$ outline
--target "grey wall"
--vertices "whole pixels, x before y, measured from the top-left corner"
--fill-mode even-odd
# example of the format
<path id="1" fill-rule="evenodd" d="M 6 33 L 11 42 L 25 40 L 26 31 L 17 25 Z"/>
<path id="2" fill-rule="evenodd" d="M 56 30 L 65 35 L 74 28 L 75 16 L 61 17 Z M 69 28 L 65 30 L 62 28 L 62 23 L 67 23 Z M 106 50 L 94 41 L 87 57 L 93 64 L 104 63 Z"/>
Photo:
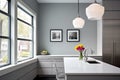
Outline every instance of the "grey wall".
<path id="1" fill-rule="evenodd" d="M 84 43 L 87 48 L 91 48 L 95 50 L 96 53 L 97 45 L 97 21 L 89 21 L 86 16 L 85 12 L 85 8 L 90 4 L 80 4 L 80 16 L 85 19 L 86 22 L 84 28 L 82 29 L 80 29 L 80 42 L 67 42 L 66 39 L 66 30 L 69 29 L 74 29 L 72 24 L 72 20 L 77 16 L 77 4 L 73 3 L 50 3 L 46 4 L 42 3 L 44 4 L 39 4 L 39 19 L 38 36 L 38 52 L 40 52 L 43 48 L 44 49 L 48 50 L 49 53 L 53 55 L 77 55 L 77 52 L 74 51 L 74 46 L 79 43 Z M 50 29 L 63 29 L 63 42 L 50 42 Z"/>
<path id="2" fill-rule="evenodd" d="M 37 62 L 32 64 L 31 64 L 19 69 L 5 75 L 1 76 L 0 75 L 0 80 L 33 80 L 37 75 Z"/>

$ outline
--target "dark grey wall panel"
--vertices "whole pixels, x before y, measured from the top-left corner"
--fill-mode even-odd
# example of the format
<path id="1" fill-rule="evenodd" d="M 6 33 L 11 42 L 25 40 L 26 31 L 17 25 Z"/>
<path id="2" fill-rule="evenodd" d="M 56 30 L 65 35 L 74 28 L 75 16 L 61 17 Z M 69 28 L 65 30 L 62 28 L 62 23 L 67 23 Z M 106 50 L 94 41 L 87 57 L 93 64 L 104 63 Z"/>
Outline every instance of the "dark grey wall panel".
<path id="1" fill-rule="evenodd" d="M 26 80 L 30 80 L 32 79 L 35 78 L 35 75 L 37 75 L 37 62 L 24 67 L 18 70 L 16 70 L 12 72 L 5 75 L 4 75 L 0 77 L 0 80 L 25 80 L 26 79 Z M 32 75 L 30 76 L 30 75 Z M 28 77 L 29 76 L 29 77 Z M 31 79 L 30 78 L 31 78 Z"/>
<path id="2" fill-rule="evenodd" d="M 73 3 L 47 3 L 45 4 L 40 4 L 39 7 L 39 19 L 38 36 L 38 52 L 39 52 L 44 49 L 48 50 L 48 52 L 52 55 L 78 55 L 78 53 L 74 50 L 74 46 L 79 43 L 81 43 L 85 44 L 86 48 L 92 48 L 95 52 L 96 54 L 97 46 L 97 21 L 92 21 L 88 20 L 85 13 L 85 8 L 90 4 L 80 4 L 80 16 L 85 19 L 85 23 L 86 22 L 83 29 L 80 29 L 80 42 L 67 42 L 66 37 L 66 30 L 69 29 L 74 29 L 73 25 L 72 24 L 73 18 L 74 20 L 77 16 L 77 4 Z M 63 42 L 50 42 L 50 29 L 63 29 Z"/>
<path id="3" fill-rule="evenodd" d="M 105 11 L 105 13 L 103 17 L 103 19 L 114 19 L 112 20 L 116 19 L 120 19 L 120 11 Z"/>
<path id="4" fill-rule="evenodd" d="M 120 0 L 103 0 L 103 5 L 105 6 L 105 10 L 120 10 Z"/>

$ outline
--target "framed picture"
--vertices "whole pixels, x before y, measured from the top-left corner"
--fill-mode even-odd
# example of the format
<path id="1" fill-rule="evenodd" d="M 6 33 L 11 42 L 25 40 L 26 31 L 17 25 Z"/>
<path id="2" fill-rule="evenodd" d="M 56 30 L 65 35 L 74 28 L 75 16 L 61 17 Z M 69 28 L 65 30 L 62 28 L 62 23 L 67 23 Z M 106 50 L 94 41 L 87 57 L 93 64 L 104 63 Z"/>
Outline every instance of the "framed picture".
<path id="1" fill-rule="evenodd" d="M 62 42 L 63 40 L 63 30 L 61 29 L 51 29 L 50 32 L 50 42 Z"/>
<path id="2" fill-rule="evenodd" d="M 79 42 L 80 40 L 80 30 L 76 29 L 67 29 L 67 42 Z"/>

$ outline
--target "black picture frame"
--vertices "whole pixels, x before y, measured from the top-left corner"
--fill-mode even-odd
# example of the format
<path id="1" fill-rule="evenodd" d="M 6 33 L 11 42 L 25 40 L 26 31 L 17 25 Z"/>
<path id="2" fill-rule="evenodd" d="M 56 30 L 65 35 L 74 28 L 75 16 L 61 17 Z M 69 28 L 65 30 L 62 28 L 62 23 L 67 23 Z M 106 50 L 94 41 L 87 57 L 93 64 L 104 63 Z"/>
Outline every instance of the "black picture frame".
<path id="1" fill-rule="evenodd" d="M 67 42 L 80 42 L 80 30 L 78 29 L 67 29 Z"/>
<path id="2" fill-rule="evenodd" d="M 50 42 L 62 42 L 63 40 L 63 30 L 61 29 L 50 29 Z"/>

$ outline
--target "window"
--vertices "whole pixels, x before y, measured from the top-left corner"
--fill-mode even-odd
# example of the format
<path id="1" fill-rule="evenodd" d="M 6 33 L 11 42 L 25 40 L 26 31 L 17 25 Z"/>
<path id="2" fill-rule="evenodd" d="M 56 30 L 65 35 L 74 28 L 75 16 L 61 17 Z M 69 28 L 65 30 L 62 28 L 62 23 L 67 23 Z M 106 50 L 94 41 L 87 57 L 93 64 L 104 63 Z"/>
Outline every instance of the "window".
<path id="1" fill-rule="evenodd" d="M 33 57 L 33 16 L 23 8 L 19 6 L 17 8 L 17 61 L 19 62 L 20 61 L 24 61 L 22 60 L 28 59 Z"/>
<path id="2" fill-rule="evenodd" d="M 7 8 L 10 8 L 10 0 L 0 0 L 0 67 L 3 66 L 10 64 L 10 9 Z"/>
<path id="3" fill-rule="evenodd" d="M 17 1 L 11 0 L 0 0 L 0 68 L 11 64 L 11 65 L 21 61 L 33 58 L 36 55 L 33 53 L 36 53 L 36 35 L 36 13 L 28 6 L 23 2 L 21 0 Z M 17 7 L 15 6 L 18 5 Z M 17 14 L 16 12 L 17 9 Z M 17 22 L 16 20 L 17 17 Z M 17 28 L 16 26 L 17 24 Z"/>

